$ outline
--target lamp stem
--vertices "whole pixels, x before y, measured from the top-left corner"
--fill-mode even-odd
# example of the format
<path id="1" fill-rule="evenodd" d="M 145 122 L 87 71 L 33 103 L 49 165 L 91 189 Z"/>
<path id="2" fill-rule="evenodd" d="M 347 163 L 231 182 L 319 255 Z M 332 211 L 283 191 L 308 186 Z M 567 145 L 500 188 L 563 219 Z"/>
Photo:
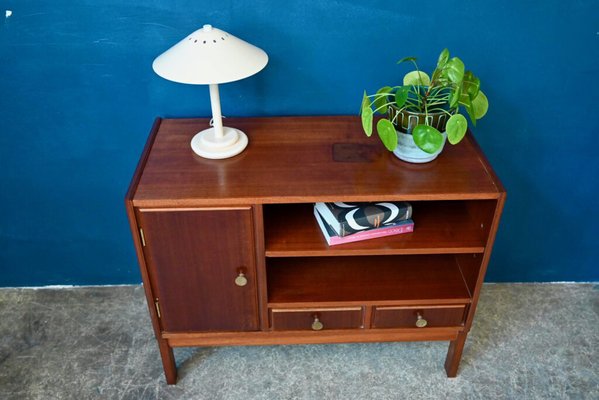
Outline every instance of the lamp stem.
<path id="1" fill-rule="evenodd" d="M 211 106 L 213 118 L 213 126 L 216 140 L 223 139 L 223 129 L 222 118 L 219 93 L 218 84 L 210 84 L 209 86 Z"/>

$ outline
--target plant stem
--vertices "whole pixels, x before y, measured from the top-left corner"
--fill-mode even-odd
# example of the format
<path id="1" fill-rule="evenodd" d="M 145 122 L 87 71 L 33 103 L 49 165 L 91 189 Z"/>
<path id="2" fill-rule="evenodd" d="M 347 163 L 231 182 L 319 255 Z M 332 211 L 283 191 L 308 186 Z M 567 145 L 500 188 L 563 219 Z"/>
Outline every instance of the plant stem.
<path id="1" fill-rule="evenodd" d="M 389 102 L 381 106 L 374 110 L 373 109 L 373 113 L 375 113 L 380 112 L 378 111 L 384 108 L 388 107 L 388 106 L 393 104 L 393 102 Z"/>

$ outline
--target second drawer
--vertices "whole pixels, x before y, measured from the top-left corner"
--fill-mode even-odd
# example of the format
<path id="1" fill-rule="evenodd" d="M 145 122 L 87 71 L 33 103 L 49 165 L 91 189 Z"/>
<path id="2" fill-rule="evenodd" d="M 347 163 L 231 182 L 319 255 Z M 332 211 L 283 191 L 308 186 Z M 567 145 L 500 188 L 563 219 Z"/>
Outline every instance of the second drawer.
<path id="1" fill-rule="evenodd" d="M 343 308 L 327 309 L 323 308 L 305 309 L 270 309 L 271 323 L 272 330 L 316 330 L 314 331 L 333 329 L 354 329 L 363 327 L 363 310 L 360 306 L 353 308 Z"/>
<path id="2" fill-rule="evenodd" d="M 372 328 L 404 328 L 415 327 L 419 328 L 432 327 L 458 326 L 463 324 L 464 316 L 466 305 L 446 305 L 441 306 L 413 307 L 375 307 Z"/>

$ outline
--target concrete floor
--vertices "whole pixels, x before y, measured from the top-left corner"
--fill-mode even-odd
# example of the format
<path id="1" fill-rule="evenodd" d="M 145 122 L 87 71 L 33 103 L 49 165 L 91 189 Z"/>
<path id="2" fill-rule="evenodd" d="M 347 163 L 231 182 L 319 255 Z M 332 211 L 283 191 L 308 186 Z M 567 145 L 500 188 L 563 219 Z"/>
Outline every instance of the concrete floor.
<path id="1" fill-rule="evenodd" d="M 443 364 L 448 342 L 204 348 L 176 350 L 179 367 L 179 383 L 175 386 L 166 386 L 141 287 L 136 286 L 59 289 L 0 289 L 0 399 L 378 399 L 599 399 L 599 290 L 595 284 L 546 284 L 542 285 L 498 284 L 484 287 L 474 325 L 466 345 L 458 377 L 452 380 L 445 377 Z"/>

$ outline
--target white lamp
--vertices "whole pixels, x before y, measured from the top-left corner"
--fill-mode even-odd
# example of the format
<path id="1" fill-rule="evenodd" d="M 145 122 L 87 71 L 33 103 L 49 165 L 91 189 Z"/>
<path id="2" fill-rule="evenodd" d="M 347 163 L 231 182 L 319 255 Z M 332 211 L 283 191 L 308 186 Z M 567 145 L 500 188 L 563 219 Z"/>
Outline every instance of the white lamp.
<path id="1" fill-rule="evenodd" d="M 247 136 L 240 130 L 228 127 L 223 127 L 222 122 L 218 84 L 240 80 L 255 74 L 264 68 L 268 61 L 268 56 L 263 50 L 210 25 L 204 25 L 202 29 L 197 30 L 156 58 L 152 66 L 154 71 L 160 76 L 171 81 L 189 84 L 209 84 L 211 105 L 213 117 L 212 122 L 213 127 L 202 131 L 195 135 L 190 143 L 194 153 L 206 158 L 217 159 L 229 158 L 242 152 L 248 144 Z"/>

